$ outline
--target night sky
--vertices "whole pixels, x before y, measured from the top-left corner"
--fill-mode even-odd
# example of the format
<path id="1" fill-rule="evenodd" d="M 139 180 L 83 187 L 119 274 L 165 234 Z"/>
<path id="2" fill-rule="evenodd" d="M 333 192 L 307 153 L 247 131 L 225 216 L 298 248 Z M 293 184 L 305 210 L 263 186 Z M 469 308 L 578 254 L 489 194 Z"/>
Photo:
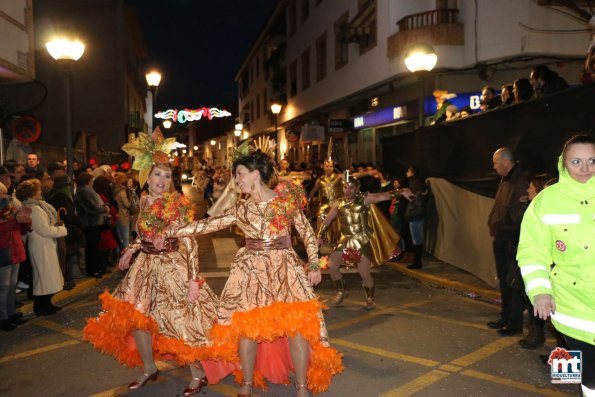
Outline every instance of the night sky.
<path id="1" fill-rule="evenodd" d="M 156 109 L 181 108 L 216 107 L 227 108 L 237 102 L 237 90 L 235 76 L 271 12 L 276 0 L 125 0 L 125 4 L 136 5 L 148 52 L 147 68 L 156 67 L 162 74 L 162 79 L 158 89 Z"/>

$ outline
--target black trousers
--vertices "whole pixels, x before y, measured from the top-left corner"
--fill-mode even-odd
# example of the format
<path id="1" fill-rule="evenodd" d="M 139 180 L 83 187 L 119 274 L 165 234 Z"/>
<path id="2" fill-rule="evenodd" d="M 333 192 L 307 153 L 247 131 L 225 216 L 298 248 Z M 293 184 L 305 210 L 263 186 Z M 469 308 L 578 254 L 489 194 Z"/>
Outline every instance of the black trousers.
<path id="1" fill-rule="evenodd" d="M 578 350 L 582 351 L 582 384 L 591 390 L 595 390 L 595 345 L 584 342 L 565 335 L 563 336 L 568 346 L 568 350 Z"/>
<path id="2" fill-rule="evenodd" d="M 100 236 L 100 232 L 101 226 L 89 226 L 84 230 L 85 238 L 85 271 L 88 276 L 92 276 L 100 271 L 102 266 L 101 260 L 101 256 L 99 250 Z"/>
<path id="3" fill-rule="evenodd" d="M 524 295 L 524 291 L 509 286 L 506 281 L 511 265 L 516 263 L 516 250 L 518 243 L 518 239 L 515 234 L 504 234 L 494 237 L 493 244 L 493 251 L 496 264 L 497 276 L 499 280 L 499 286 L 501 294 L 501 318 L 508 324 L 506 328 L 513 329 L 523 329 L 523 312 L 526 306 Z"/>

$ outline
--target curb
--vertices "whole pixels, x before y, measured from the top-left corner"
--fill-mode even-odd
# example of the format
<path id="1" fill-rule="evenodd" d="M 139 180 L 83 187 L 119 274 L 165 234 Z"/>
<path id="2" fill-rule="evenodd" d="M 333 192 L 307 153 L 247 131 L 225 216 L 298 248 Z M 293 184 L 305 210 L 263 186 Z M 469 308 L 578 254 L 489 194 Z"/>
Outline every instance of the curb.
<path id="1" fill-rule="evenodd" d="M 78 294 L 110 278 L 114 275 L 114 272 L 105 274 L 101 279 L 91 278 L 86 278 L 76 284 L 76 286 L 70 290 L 63 290 L 55 294 L 53 298 L 53 302 L 57 303 L 61 302 Z M 33 314 L 33 300 L 23 304 L 23 306 L 17 309 L 21 311 L 24 315 Z"/>
<path id="2" fill-rule="evenodd" d="M 481 288 L 454 280 L 423 272 L 418 269 L 407 269 L 406 263 L 385 262 L 385 264 L 411 278 L 417 279 L 431 286 L 447 288 L 457 291 L 463 294 L 472 294 L 471 297 L 495 301 L 500 299 L 500 295 L 499 291 L 495 290 Z"/>

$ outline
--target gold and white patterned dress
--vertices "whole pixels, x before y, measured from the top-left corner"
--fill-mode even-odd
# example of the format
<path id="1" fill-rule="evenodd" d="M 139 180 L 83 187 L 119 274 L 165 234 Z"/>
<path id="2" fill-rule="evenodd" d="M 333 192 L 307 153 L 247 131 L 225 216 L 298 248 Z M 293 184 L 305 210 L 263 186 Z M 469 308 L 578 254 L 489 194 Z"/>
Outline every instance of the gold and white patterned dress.
<path id="1" fill-rule="evenodd" d="M 276 190 L 279 195 L 272 200 L 261 202 L 241 200 L 217 216 L 191 223 L 172 232 L 173 236 L 193 236 L 212 232 L 235 225 L 243 231 L 246 239 L 246 246 L 239 249 L 230 267 L 230 275 L 220 297 L 218 312 L 218 324 L 212 328 L 211 337 L 213 344 L 228 354 L 216 357 L 221 360 L 235 362 L 239 361 L 238 352 L 239 339 L 243 337 L 259 342 L 255 368 L 255 386 L 266 388 L 263 377 L 274 383 L 287 383 L 289 373 L 293 366 L 288 348 L 287 338 L 299 334 L 309 342 L 311 350 L 308 372 L 308 388 L 314 392 L 320 392 L 328 389 L 332 376 L 342 371 L 341 354 L 329 346 L 327 331 L 322 313 L 322 306 L 309 284 L 303 262 L 292 248 L 290 231 L 292 224 L 304 242 L 310 263 L 318 263 L 318 249 L 314 232 L 293 196 L 284 189 L 290 182 L 281 182 Z M 241 373 L 236 373 L 237 378 L 241 380 Z"/>
<path id="2" fill-rule="evenodd" d="M 164 359 L 173 360 L 182 366 L 201 360 L 208 360 L 211 356 L 208 336 L 211 328 L 217 320 L 216 310 L 218 299 L 206 282 L 199 284 L 199 298 L 194 302 L 190 302 L 187 297 L 189 281 L 199 279 L 198 246 L 194 238 L 187 237 L 167 239 L 163 250 L 157 250 L 149 241 L 142 241 L 148 237 L 142 235 L 128 247 L 140 250 L 138 256 L 133 260 L 127 273 L 113 293 L 105 292 L 100 296 L 102 303 L 102 312 L 95 318 L 88 319 L 84 332 L 84 339 L 90 342 L 100 351 L 112 355 L 120 362 L 128 366 L 142 366 L 142 361 L 132 337 L 132 330 L 148 330 L 153 336 L 153 352 L 156 360 Z M 140 217 L 146 216 L 147 211 L 141 211 Z"/>

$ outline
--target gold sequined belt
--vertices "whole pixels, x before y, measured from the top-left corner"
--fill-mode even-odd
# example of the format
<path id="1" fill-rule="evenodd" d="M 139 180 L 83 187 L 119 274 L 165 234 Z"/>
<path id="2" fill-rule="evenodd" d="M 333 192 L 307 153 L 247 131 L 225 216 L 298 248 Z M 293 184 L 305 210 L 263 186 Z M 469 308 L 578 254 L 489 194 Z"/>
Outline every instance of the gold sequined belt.
<path id="1" fill-rule="evenodd" d="M 160 250 L 155 247 L 152 242 L 146 241 L 142 241 L 141 251 L 147 254 L 155 254 L 168 253 L 173 252 L 178 250 L 179 246 L 179 240 L 176 238 L 167 238 L 164 243 L 164 247 Z"/>
<path id="2" fill-rule="evenodd" d="M 283 236 L 278 238 L 270 239 L 257 239 L 245 238 L 245 245 L 246 249 L 253 251 L 261 251 L 276 250 L 287 249 L 291 248 L 291 236 Z"/>

